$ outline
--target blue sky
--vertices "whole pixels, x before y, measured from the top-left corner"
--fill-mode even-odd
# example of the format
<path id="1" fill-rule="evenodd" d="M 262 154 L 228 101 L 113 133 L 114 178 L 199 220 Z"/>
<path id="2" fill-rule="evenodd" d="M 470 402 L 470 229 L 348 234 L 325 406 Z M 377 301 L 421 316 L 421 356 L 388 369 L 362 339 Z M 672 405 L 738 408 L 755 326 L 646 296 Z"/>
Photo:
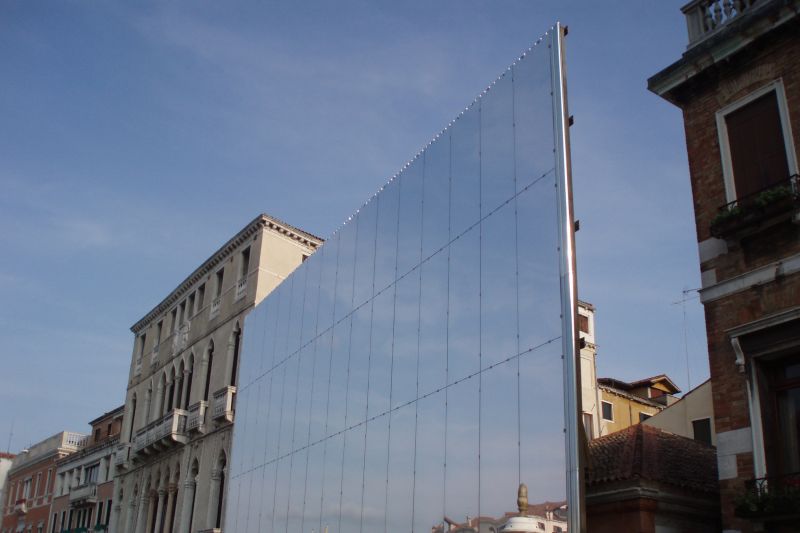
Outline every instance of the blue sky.
<path id="1" fill-rule="evenodd" d="M 128 329 L 215 249 L 261 211 L 325 237 L 331 233 L 557 19 L 570 26 L 567 49 L 576 213 L 582 224 L 577 238 L 580 297 L 597 305 L 598 373 L 629 380 L 667 372 L 684 390 L 687 386 L 686 335 L 693 386 L 708 376 L 702 309 L 693 292 L 683 320 L 682 291 L 700 286 L 681 112 L 646 90 L 646 78 L 680 57 L 688 39 L 679 2 L 470 1 L 346 2 L 128 2 L 0 2 L 0 117 L 0 336 L 0 449 L 6 449 L 12 424 L 11 452 L 63 429 L 87 431 L 87 421 L 123 403 L 133 338 Z"/>

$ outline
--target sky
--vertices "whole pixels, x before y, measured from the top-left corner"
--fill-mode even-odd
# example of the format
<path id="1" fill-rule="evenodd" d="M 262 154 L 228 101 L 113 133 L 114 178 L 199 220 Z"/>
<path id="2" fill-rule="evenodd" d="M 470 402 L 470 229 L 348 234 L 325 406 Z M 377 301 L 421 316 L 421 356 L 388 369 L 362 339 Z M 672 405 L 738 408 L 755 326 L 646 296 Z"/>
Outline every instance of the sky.
<path id="1" fill-rule="evenodd" d="M 566 45 L 575 203 L 579 297 L 596 305 L 597 374 L 630 381 L 666 372 L 684 391 L 709 377 L 703 313 L 695 291 L 700 281 L 681 111 L 646 90 L 646 79 L 679 58 L 688 41 L 680 1 L 600 2 L 526 0 L 354 1 L 334 2 L 0 2 L 0 231 L 0 449 L 15 452 L 61 430 L 88 432 L 88 421 L 123 403 L 133 343 L 130 327 L 231 236 L 262 211 L 323 237 L 329 235 L 558 19 L 570 27 Z"/>

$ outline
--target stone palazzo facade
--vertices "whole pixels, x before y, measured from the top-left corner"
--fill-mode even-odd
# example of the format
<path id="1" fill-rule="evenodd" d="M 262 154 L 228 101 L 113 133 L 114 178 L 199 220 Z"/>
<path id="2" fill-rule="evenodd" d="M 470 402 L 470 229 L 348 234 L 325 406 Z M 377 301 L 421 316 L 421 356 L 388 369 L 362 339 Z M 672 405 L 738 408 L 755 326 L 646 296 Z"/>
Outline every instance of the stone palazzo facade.
<path id="1" fill-rule="evenodd" d="M 225 511 L 225 492 L 236 406 L 237 369 L 243 338 L 244 319 L 248 312 L 280 283 L 322 243 L 322 239 L 266 215 L 260 215 L 228 241 L 131 328 L 135 338 L 131 362 L 121 435 L 114 459 L 117 472 L 109 529 L 114 532 L 137 533 L 180 533 L 221 530 Z"/>

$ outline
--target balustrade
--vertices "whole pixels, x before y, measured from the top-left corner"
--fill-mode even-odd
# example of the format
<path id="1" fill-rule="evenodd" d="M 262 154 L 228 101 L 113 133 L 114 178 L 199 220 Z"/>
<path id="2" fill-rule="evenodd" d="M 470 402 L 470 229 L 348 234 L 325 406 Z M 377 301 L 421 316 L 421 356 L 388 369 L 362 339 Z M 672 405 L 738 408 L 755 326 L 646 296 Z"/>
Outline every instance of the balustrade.
<path id="1" fill-rule="evenodd" d="M 223 418 L 229 422 L 233 422 L 234 410 L 234 398 L 236 390 L 236 387 L 232 386 L 226 386 L 214 393 L 213 398 L 213 416 L 214 420 Z"/>
<path id="2" fill-rule="evenodd" d="M 696 0 L 681 8 L 686 18 L 690 46 L 702 40 L 751 8 L 758 0 Z"/>

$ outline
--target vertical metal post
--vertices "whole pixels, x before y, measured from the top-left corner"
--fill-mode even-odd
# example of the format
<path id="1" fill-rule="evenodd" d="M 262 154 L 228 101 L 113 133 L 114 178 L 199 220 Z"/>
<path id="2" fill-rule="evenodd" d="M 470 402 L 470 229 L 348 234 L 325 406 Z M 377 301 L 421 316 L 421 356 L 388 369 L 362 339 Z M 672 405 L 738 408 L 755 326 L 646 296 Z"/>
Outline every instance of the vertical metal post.
<path id="1" fill-rule="evenodd" d="M 582 533 L 586 531 L 585 516 L 583 472 L 581 462 L 580 416 L 581 404 L 580 381 L 580 367 L 578 363 L 577 298 L 576 267 L 569 131 L 569 117 L 567 105 L 564 47 L 565 28 L 557 22 L 551 42 L 551 72 L 554 118 L 555 159 L 560 245 L 560 272 L 564 385 L 566 468 L 566 482 L 568 509 L 568 530 L 574 533 Z"/>

